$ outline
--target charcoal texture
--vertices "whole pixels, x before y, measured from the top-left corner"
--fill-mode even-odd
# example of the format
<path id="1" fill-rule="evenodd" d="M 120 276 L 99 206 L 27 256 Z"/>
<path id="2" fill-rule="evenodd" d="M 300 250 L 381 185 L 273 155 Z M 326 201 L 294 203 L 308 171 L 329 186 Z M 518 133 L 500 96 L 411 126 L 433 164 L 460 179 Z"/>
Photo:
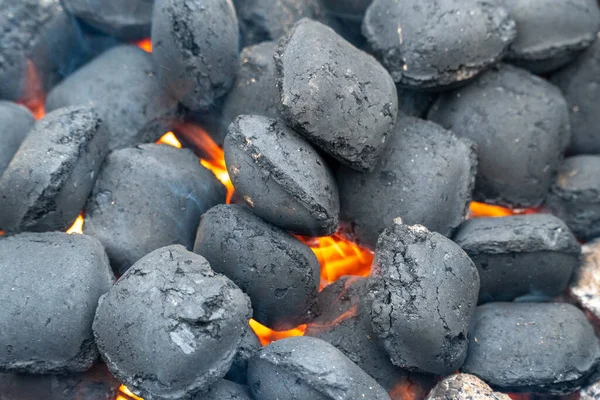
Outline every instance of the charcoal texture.
<path id="1" fill-rule="evenodd" d="M 582 307 L 593 315 L 596 319 L 600 320 L 600 241 L 595 241 L 582 246 L 582 260 L 580 268 L 577 270 L 576 275 L 570 286 L 570 293 Z"/>
<path id="2" fill-rule="evenodd" d="M 239 41 L 238 22 L 232 0 L 155 0 L 152 30 L 153 55 L 155 63 L 161 66 L 157 71 L 161 83 L 171 94 L 187 107 L 193 110 L 208 108 L 216 99 L 226 94 L 231 87 L 238 67 L 238 53 Z"/>
<path id="3" fill-rule="evenodd" d="M 276 330 L 284 330 L 291 329 L 301 323 L 306 313 L 316 297 L 319 281 L 319 263 L 310 248 L 282 230 L 264 221 L 242 206 L 232 205 L 219 205 L 205 213 L 198 228 L 194 251 L 207 259 L 214 270 L 227 276 L 235 282 L 252 300 L 254 312 L 253 318 L 262 324 Z"/>
<path id="4" fill-rule="evenodd" d="M 221 380 L 206 391 L 193 397 L 192 400 L 253 400 L 249 390 L 247 387 L 225 380 Z"/>
<path id="5" fill-rule="evenodd" d="M 264 219 L 288 231 L 308 236 L 325 236 L 333 234 L 337 230 L 340 208 L 338 191 L 335 179 L 326 162 L 302 137 L 279 121 L 265 117 L 244 115 L 237 118 L 231 125 L 224 144 L 225 159 L 229 175 L 236 190 L 251 210 Z"/>
<path id="6" fill-rule="evenodd" d="M 7 232 L 65 230 L 70 227 L 82 210 L 91 192 L 100 169 L 108 151 L 109 136 L 104 123 L 95 109 L 85 106 L 75 106 L 57 110 L 49 114 L 35 125 L 15 155 L 8 168 L 0 178 L 0 227 Z"/>
<path id="7" fill-rule="evenodd" d="M 399 2 L 395 0 L 375 0 L 367 10 L 363 23 L 363 33 L 372 49 L 378 58 L 388 70 L 395 81 L 403 86 L 424 89 L 442 88 L 452 85 L 462 84 L 501 59 L 516 34 L 515 23 L 504 9 L 494 2 L 475 0 L 464 0 L 458 3 L 454 0 L 439 0 L 435 2 L 422 2 L 415 0 Z"/>
<path id="8" fill-rule="evenodd" d="M 161 247 L 173 244 L 181 244 L 191 250 L 194 242 L 195 232 L 202 214 L 211 207 L 225 201 L 225 189 L 212 173 L 201 166 L 197 158 L 188 150 L 177 149 L 168 145 L 147 144 L 135 148 L 123 149 L 111 153 L 106 160 L 85 210 L 86 219 L 84 229 L 85 233 L 98 238 L 105 246 L 114 269 L 122 274 L 134 263 L 148 253 Z"/>
<path id="9" fill-rule="evenodd" d="M 406 224 L 422 224 L 430 230 L 449 236 L 464 220 L 473 189 L 477 163 L 474 146 L 469 140 L 460 139 L 435 124 L 414 118 L 399 118 L 398 124 L 391 136 L 386 148 L 373 172 L 363 173 L 346 168 L 340 168 L 337 175 L 341 206 L 340 219 L 351 226 L 353 232 L 361 243 L 374 247 L 379 235 L 394 218 L 401 217 Z"/>
<path id="10" fill-rule="evenodd" d="M 600 11 L 596 0 L 568 0 L 557 2 L 550 0 L 535 0 L 531 1 L 509 0 L 501 0 L 500 4 L 504 6 L 516 23 L 518 28 L 517 36 L 510 46 L 506 57 L 510 62 L 536 73 L 546 73 L 556 69 L 572 60 L 579 52 L 592 44 L 600 27 Z"/>
<path id="11" fill-rule="evenodd" d="M 153 64 L 151 55 L 134 46 L 121 45 L 107 51 L 78 70 L 58 85 L 49 93 L 45 108 L 50 111 L 64 106 L 94 103 L 105 121 L 111 135 L 110 148 L 114 150 L 148 142 L 154 142 L 166 132 L 178 115 L 177 102 L 165 94 L 161 89 L 156 75 L 158 67 Z"/>
<path id="12" fill-rule="evenodd" d="M 357 49 L 325 25 L 303 18 L 281 42 L 276 57 L 278 80 L 281 97 L 281 114 L 289 125 L 344 164 L 359 170 L 372 170 L 384 147 L 388 133 L 393 129 L 398 111 L 398 101 L 395 85 L 386 70 L 371 56 Z"/>
<path id="13" fill-rule="evenodd" d="M 225 376 L 226 379 L 244 386 L 247 382 L 247 368 L 249 359 L 255 356 L 261 347 L 261 343 L 256 335 L 248 324 L 245 328 L 240 344 L 236 353 L 231 367 Z"/>
<path id="14" fill-rule="evenodd" d="M 437 93 L 433 92 L 422 91 L 398 87 L 397 90 L 398 97 L 399 115 L 411 116 L 421 118 L 425 118 L 429 110 L 439 95 Z"/>
<path id="15" fill-rule="evenodd" d="M 500 301 L 509 301 L 517 298 L 533 300 L 549 299 L 560 294 L 567 286 L 574 270 L 578 267 L 581 248 L 576 239 L 566 225 L 559 219 L 551 215 L 537 214 L 498 218 L 479 218 L 465 221 L 453 239 L 469 256 L 478 268 L 481 283 L 479 302 Z"/>
<path id="16" fill-rule="evenodd" d="M 90 368 L 98 356 L 92 333 L 92 321 L 100 297 L 110 289 L 114 281 L 104 249 L 97 240 L 83 235 L 70 235 L 62 233 L 27 233 L 0 240 L 0 304 L 0 371 L 7 372 L 40 374 L 82 372 Z"/>
<path id="17" fill-rule="evenodd" d="M 566 394 L 578 389 L 595 370 L 600 362 L 600 348 L 592 327 L 582 312 L 572 305 L 555 303 L 490 303 L 477 308 L 473 321 L 468 356 L 461 370 L 479 377 L 495 388 L 504 392 L 526 392 Z"/>
<path id="18" fill-rule="evenodd" d="M 561 164 L 556 179 L 552 185 L 547 201 L 547 205 L 553 213 L 563 220 L 573 232 L 577 238 L 587 241 L 600 236 L 600 179 L 600 156 L 587 156 L 583 155 L 568 158 Z"/>
<path id="19" fill-rule="evenodd" d="M 225 276 L 215 273 L 204 258 L 188 251 L 179 244 L 155 250 L 137 262 L 100 301 L 93 324 L 94 335 L 101 354 L 113 375 L 134 392 L 149 400 L 169 400 L 189 397 L 197 392 L 207 389 L 225 375 L 232 362 L 251 313 L 250 301 L 246 295 Z"/>
<path id="20" fill-rule="evenodd" d="M 516 207 L 529 207 L 539 205 L 547 195 L 554 175 L 562 158 L 562 154 L 570 139 L 569 115 L 566 102 L 558 88 L 525 70 L 506 65 L 500 65 L 485 73 L 467 87 L 441 95 L 430 111 L 428 117 L 458 135 L 473 140 L 478 146 L 479 163 L 474 195 L 475 201 Z"/>
<path id="21" fill-rule="evenodd" d="M 261 350 L 257 356 L 250 361 L 249 370 L 249 382 L 252 393 L 255 398 L 263 400 L 292 399 L 297 400 L 352 399 L 390 400 L 388 394 L 368 375 L 333 346 L 320 339 L 308 337 L 294 337 L 280 340 L 272 343 Z"/>
<path id="22" fill-rule="evenodd" d="M 380 339 L 395 365 L 411 370 L 440 375 L 445 375 L 457 370 L 466 358 L 470 322 L 476 307 L 479 285 L 479 276 L 474 264 L 460 247 L 440 234 L 431 232 L 419 225 L 411 226 L 403 225 L 396 221 L 390 228 L 386 229 L 379 238 L 370 277 L 367 301 L 373 329 Z"/>
<path id="23" fill-rule="evenodd" d="M 446 378 L 439 382 L 433 390 L 429 394 L 426 400 L 510 400 L 511 398 L 506 394 L 495 392 L 483 381 L 473 375 L 459 373 Z"/>
<path id="24" fill-rule="evenodd" d="M 0 148 L 0 177 L 8 166 L 14 155 L 36 121 L 30 111 L 24 107 L 8 101 L 0 101 L 0 140 L 2 144 Z"/>

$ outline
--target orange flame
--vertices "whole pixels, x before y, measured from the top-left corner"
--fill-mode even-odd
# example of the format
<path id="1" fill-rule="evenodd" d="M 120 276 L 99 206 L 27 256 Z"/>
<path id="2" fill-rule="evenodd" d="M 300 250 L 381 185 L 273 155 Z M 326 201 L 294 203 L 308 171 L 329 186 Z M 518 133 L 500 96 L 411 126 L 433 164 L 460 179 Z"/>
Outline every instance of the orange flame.
<path id="1" fill-rule="evenodd" d="M 513 209 L 492 205 L 476 202 L 471 202 L 470 207 L 469 213 L 467 218 L 495 217 L 502 217 L 515 215 L 534 214 L 538 213 L 542 210 L 539 208 Z"/>
<path id="2" fill-rule="evenodd" d="M 306 330 L 307 325 L 301 325 L 291 330 L 285 331 L 274 331 L 267 327 L 261 324 L 253 319 L 249 321 L 250 326 L 258 337 L 262 345 L 265 346 L 274 341 L 282 339 L 289 337 L 299 336 L 303 336 Z"/>
<path id="3" fill-rule="evenodd" d="M 152 53 L 152 42 L 150 38 L 146 38 L 134 42 L 134 44 L 143 50 L 149 53 Z"/>
<path id="4" fill-rule="evenodd" d="M 44 117 L 45 113 L 45 97 L 46 97 L 41 78 L 35 65 L 31 60 L 27 60 L 27 67 L 25 81 L 23 85 L 22 99 L 16 102 L 28 108 L 33 113 L 34 117 L 38 120 Z"/>
<path id="5" fill-rule="evenodd" d="M 66 233 L 71 234 L 83 234 L 84 217 L 83 214 L 80 214 L 75 221 L 72 226 L 68 229 Z"/>
<path id="6" fill-rule="evenodd" d="M 143 400 L 142 398 L 137 396 L 130 391 L 125 385 L 121 385 L 119 388 L 119 392 L 120 392 L 117 397 L 116 400 Z"/>
<path id="7" fill-rule="evenodd" d="M 182 144 L 181 143 L 174 134 L 173 132 L 168 132 L 162 136 L 156 143 L 159 144 L 163 144 L 172 146 L 180 149 L 182 148 Z"/>

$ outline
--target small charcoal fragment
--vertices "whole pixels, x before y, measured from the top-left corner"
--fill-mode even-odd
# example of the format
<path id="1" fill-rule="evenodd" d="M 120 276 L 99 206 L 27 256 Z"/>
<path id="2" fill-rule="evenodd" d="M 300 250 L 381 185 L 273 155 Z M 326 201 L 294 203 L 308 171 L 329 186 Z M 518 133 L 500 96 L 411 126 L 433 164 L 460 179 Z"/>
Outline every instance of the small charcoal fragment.
<path id="1" fill-rule="evenodd" d="M 0 371 L 36 374 L 82 372 L 90 368 L 98 356 L 92 333 L 92 322 L 99 298 L 112 287 L 114 280 L 104 249 L 96 239 L 82 235 L 72 235 L 56 233 L 27 233 L 0 240 L 0 305 Z"/>
<path id="2" fill-rule="evenodd" d="M 181 244 L 189 249 L 193 246 L 195 234 L 201 215 L 211 207 L 225 201 L 225 188 L 218 182 L 213 174 L 201 166 L 198 160 L 190 150 L 183 150 L 165 145 L 147 144 L 135 148 L 123 149 L 111 153 L 106 160 L 85 210 L 85 233 L 98 238 L 105 245 L 113 267 L 121 274 L 140 258 L 154 250 L 174 243 Z"/>
<path id="3" fill-rule="evenodd" d="M 442 94 L 429 112 L 429 118 L 460 136 L 473 140 L 478 146 L 479 163 L 474 196 L 475 201 L 515 207 L 532 207 L 540 204 L 545 198 L 562 157 L 562 153 L 570 139 L 569 117 L 566 102 L 558 88 L 525 70 L 506 65 L 500 65 L 483 74 L 469 86 Z"/>
<path id="4" fill-rule="evenodd" d="M 398 108 L 397 94 L 393 81 L 385 69 L 371 56 L 357 49 L 325 25 L 308 19 L 303 19 L 297 23 L 288 36 L 281 40 L 276 59 L 278 74 L 278 83 L 281 93 L 281 114 L 289 125 L 305 136 L 312 142 L 346 165 L 359 170 L 372 170 L 385 146 L 387 135 L 395 125 Z"/>
<path id="5" fill-rule="evenodd" d="M 111 135 L 110 149 L 118 149 L 156 140 L 167 131 L 177 117 L 177 102 L 163 93 L 156 76 L 157 67 L 153 64 L 151 55 L 136 47 L 122 45 L 105 52 L 78 70 L 58 85 L 49 93 L 45 108 L 50 111 L 64 106 L 94 103 L 103 118 Z"/>
<path id="6" fill-rule="evenodd" d="M 87 199 L 90 194 L 99 171 L 108 151 L 108 133 L 95 108 L 79 106 L 65 108 L 54 111 L 38 122 L 25 139 L 5 172 L 0 178 L 0 227 L 7 232 L 66 230 L 71 226 L 83 208 Z"/>
<path id="7" fill-rule="evenodd" d="M 570 287 L 570 293 L 579 303 L 583 308 L 593 314 L 596 318 L 600 319 L 600 241 L 596 241 L 582 246 L 582 262 Z"/>
<path id="8" fill-rule="evenodd" d="M 483 218 L 471 219 L 463 224 L 452 240 L 462 247 L 477 266 L 481 282 L 479 302 L 500 301 L 509 301 L 519 297 L 523 300 L 543 300 L 559 295 L 567 286 L 573 272 L 579 265 L 580 245 L 566 225 L 559 219 L 551 215 L 538 214 L 534 215 L 511 216 L 502 218 Z"/>
<path id="9" fill-rule="evenodd" d="M 264 219 L 288 231 L 307 236 L 325 236 L 333 234 L 337 229 L 339 218 L 339 196 L 335 179 L 326 162 L 302 137 L 279 121 L 265 117 L 244 115 L 237 118 L 231 125 L 224 144 L 225 160 L 233 185 L 250 209 Z"/>
<path id="10" fill-rule="evenodd" d="M 445 375 L 457 370 L 463 364 L 467 351 L 469 326 L 476 307 L 479 285 L 479 277 L 475 265 L 458 245 L 438 233 L 432 233 L 422 226 L 407 226 L 395 221 L 379 238 L 371 272 L 367 300 L 373 328 L 395 365 L 411 370 L 440 375 Z"/>
<path id="11" fill-rule="evenodd" d="M 253 400 L 248 387 L 225 380 L 221 380 L 205 391 L 192 397 L 192 400 Z"/>
<path id="12" fill-rule="evenodd" d="M 473 375 L 459 373 L 446 378 L 441 381 L 437 385 L 429 394 L 426 400 L 512 400 L 509 396 L 503 393 L 495 392 L 483 381 Z"/>
<path id="13" fill-rule="evenodd" d="M 160 66 L 158 74 L 161 83 L 174 97 L 191 110 L 206 109 L 218 98 L 226 94 L 231 87 L 238 67 L 238 53 L 239 41 L 238 22 L 232 0 L 155 0 L 152 28 L 153 57 L 156 64 Z"/>
<path id="14" fill-rule="evenodd" d="M 501 6 L 495 3 L 478 0 L 440 0 L 433 2 L 385 0 L 374 0 L 366 13 L 363 23 L 363 32 L 374 52 L 388 70 L 396 82 L 403 86 L 422 89 L 427 88 L 441 88 L 451 85 L 462 84 L 501 59 L 516 34 L 515 23 Z"/>
<path id="15" fill-rule="evenodd" d="M 198 228 L 194 251 L 207 259 L 214 270 L 229 277 L 252 299 L 255 320 L 275 330 L 284 330 L 291 329 L 302 323 L 305 315 L 316 297 L 319 281 L 319 264 L 313 252 L 308 247 L 284 231 L 262 220 L 245 207 L 234 205 L 219 205 L 205 213 Z"/>
<path id="16" fill-rule="evenodd" d="M 24 107 L 8 101 L 0 101 L 0 140 L 2 144 L 0 147 L 0 177 L 8 166 L 14 155 L 36 121 L 30 111 Z"/>
<path id="17" fill-rule="evenodd" d="M 276 341 L 261 350 L 257 356 L 250 361 L 248 378 L 251 391 L 255 398 L 263 400 L 292 399 L 296 400 L 349 399 L 389 400 L 390 398 L 383 388 L 376 383 L 372 378 L 333 346 L 320 339 L 308 337 L 293 337 Z"/>
<path id="18" fill-rule="evenodd" d="M 516 23 L 518 28 L 516 38 L 510 46 L 506 57 L 510 62 L 536 73 L 546 73 L 556 69 L 572 60 L 578 52 L 588 47 L 593 42 L 600 27 L 600 11 L 596 0 L 568 0 L 557 2 L 553 0 L 501 0 L 500 4 L 504 6 Z"/>
<path id="19" fill-rule="evenodd" d="M 247 384 L 247 368 L 249 359 L 255 356 L 262 346 L 259 339 L 249 325 L 247 325 L 242 336 L 241 342 L 235 355 L 233 360 L 233 364 L 225 376 L 225 379 L 243 385 Z"/>
<path id="20" fill-rule="evenodd" d="M 114 376 L 135 393 L 145 398 L 162 400 L 184 398 L 207 389 L 225 375 L 231 365 L 251 313 L 250 301 L 246 295 L 225 276 L 215 273 L 204 258 L 188 251 L 183 246 L 175 245 L 156 250 L 140 260 L 127 271 L 100 302 L 93 324 L 94 335 L 100 352 Z"/>
<path id="21" fill-rule="evenodd" d="M 598 156 L 576 156 L 567 158 L 559 168 L 557 177 L 552 186 L 547 201 L 547 205 L 553 213 L 563 220 L 580 240 L 588 241 L 600 235 L 600 179 L 600 155 Z"/>
<path id="22" fill-rule="evenodd" d="M 351 225 L 353 232 L 361 243 L 374 247 L 379 235 L 394 218 L 401 217 L 406 224 L 421 224 L 432 230 L 447 236 L 464 220 L 471 197 L 477 163 L 474 146 L 469 140 L 460 139 L 433 123 L 413 118 L 399 118 L 398 124 L 391 136 L 386 148 L 373 172 L 363 173 L 346 168 L 340 168 L 337 175 L 341 206 L 340 220 Z"/>
<path id="23" fill-rule="evenodd" d="M 467 358 L 461 371 L 478 376 L 493 387 L 504 392 L 526 392 L 566 394 L 579 389 L 600 364 L 600 348 L 592 327 L 582 312 L 572 305 L 557 303 L 490 303 L 477 308 L 473 321 Z"/>

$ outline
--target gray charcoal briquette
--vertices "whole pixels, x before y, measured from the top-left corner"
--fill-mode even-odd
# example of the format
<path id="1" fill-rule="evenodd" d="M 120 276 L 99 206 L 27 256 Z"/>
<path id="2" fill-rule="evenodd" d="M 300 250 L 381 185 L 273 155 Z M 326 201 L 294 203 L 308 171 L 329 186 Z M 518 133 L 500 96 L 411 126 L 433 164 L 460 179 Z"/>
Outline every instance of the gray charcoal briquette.
<path id="1" fill-rule="evenodd" d="M 363 33 L 374 52 L 391 74 L 394 80 L 402 86 L 423 89 L 437 89 L 464 83 L 500 60 L 517 33 L 515 23 L 509 16 L 505 9 L 495 2 L 476 0 L 441 0 L 423 3 L 418 0 L 411 0 L 400 2 L 396 0 L 375 0 L 367 10 L 363 23 Z"/>
<path id="2" fill-rule="evenodd" d="M 447 375 L 457 370 L 462 364 L 466 356 L 469 337 L 469 326 L 476 307 L 479 288 L 479 278 L 477 269 L 464 251 L 452 241 L 437 233 L 432 233 L 422 226 L 406 226 L 395 220 L 393 225 L 385 230 L 379 238 L 370 277 L 367 302 L 373 329 L 380 339 L 394 364 L 410 370 L 441 375 Z"/>
<path id="3" fill-rule="evenodd" d="M 446 378 L 439 382 L 433 390 L 427 396 L 426 400 L 512 400 L 509 396 L 505 394 L 493 391 L 486 383 L 473 375 L 460 373 Z"/>
<path id="4" fill-rule="evenodd" d="M 0 371 L 5 372 L 36 374 L 82 372 L 90 368 L 98 356 L 92 332 L 92 322 L 100 296 L 108 292 L 115 281 L 106 254 L 98 241 L 85 235 L 70 235 L 63 233 L 27 233 L 0 239 L 0 305 Z"/>
<path id="5" fill-rule="evenodd" d="M 580 267 L 576 272 L 576 275 L 570 286 L 570 294 L 584 309 L 592 314 L 596 318 L 600 321 L 600 240 L 585 244 L 582 248 L 582 261 Z"/>
<path id="6" fill-rule="evenodd" d="M 335 179 L 326 162 L 302 137 L 279 121 L 265 117 L 244 115 L 237 118 L 231 125 L 224 143 L 224 151 L 227 168 L 235 189 L 252 211 L 264 219 L 288 231 L 307 236 L 325 236 L 333 234 L 337 230 L 340 210 L 338 190 Z"/>
<path id="7" fill-rule="evenodd" d="M 188 251 L 178 244 L 155 250 L 141 259 L 127 271 L 100 302 L 93 324 L 94 335 L 101 354 L 113 375 L 135 393 L 148 400 L 171 400 L 189 397 L 196 393 L 207 389 L 223 377 L 231 365 L 251 313 L 250 300 L 234 283 L 224 276 L 214 272 L 204 258 Z"/>
<path id="8" fill-rule="evenodd" d="M 493 387 L 504 392 L 526 392 L 566 394 L 578 389 L 597 368 L 600 363 L 600 347 L 592 327 L 582 312 L 572 305 L 555 303 L 491 303 L 478 307 L 473 320 L 471 336 L 467 358 L 461 370 L 477 376 Z"/>
<path id="9" fill-rule="evenodd" d="M 308 337 L 293 337 L 276 341 L 262 349 L 257 356 L 250 360 L 248 381 L 254 398 L 264 400 L 291 399 L 298 400 L 324 400 L 329 399 L 352 400 L 356 399 L 389 400 L 390 398 L 383 388 L 376 383 L 370 376 L 351 361 L 332 345 L 320 339 Z"/>
<path id="10" fill-rule="evenodd" d="M 104 123 L 96 109 L 84 106 L 74 106 L 53 111 L 38 122 L 25 139 L 6 170 L 0 178 L 0 227 L 7 232 L 66 230 L 71 226 L 84 207 L 108 151 L 109 136 Z"/>
<path id="11" fill-rule="evenodd" d="M 458 136 L 468 138 L 476 143 L 479 162 L 475 187 L 474 200 L 492 204 L 521 208 L 538 206 L 546 196 L 570 138 L 569 116 L 565 99 L 555 86 L 525 70 L 507 65 L 499 65 L 483 74 L 471 84 L 463 88 L 442 94 L 429 112 L 428 118 L 452 131 Z"/>
<path id="12" fill-rule="evenodd" d="M 255 320 L 275 330 L 286 330 L 291 329 L 302 323 L 307 312 L 316 297 L 319 283 L 319 264 L 316 257 L 310 248 L 282 230 L 259 218 L 246 208 L 238 205 L 219 205 L 206 212 L 202 217 L 198 228 L 194 251 L 207 259 L 214 270 L 229 277 L 252 299 Z"/>
<path id="13" fill-rule="evenodd" d="M 405 223 L 423 225 L 448 237 L 463 221 L 471 199 L 477 163 L 474 145 L 468 140 L 458 138 L 436 124 L 414 118 L 400 117 L 395 129 L 390 136 L 389 142 L 373 172 L 363 173 L 346 168 L 340 168 L 337 175 L 341 206 L 340 217 L 343 223 L 349 224 L 353 232 L 361 243 L 374 247 L 379 235 L 394 218 L 401 217 Z"/>
<path id="14" fill-rule="evenodd" d="M 212 386 L 206 391 L 200 394 L 193 396 L 191 400 L 253 400 L 248 387 L 237 384 L 223 379 Z"/>
<path id="15" fill-rule="evenodd" d="M 35 120 L 31 112 L 26 108 L 18 104 L 6 101 L 0 101 L 0 138 L 2 145 L 0 148 L 0 177 L 8 166 L 14 155 L 34 124 Z"/>
<path id="16" fill-rule="evenodd" d="M 233 362 L 231 367 L 225 376 L 225 379 L 243 385 L 247 384 L 247 368 L 249 359 L 253 357 L 261 349 L 261 342 L 249 325 L 247 325 L 242 336 L 242 340 L 234 357 Z"/>
<path id="17" fill-rule="evenodd" d="M 386 70 L 371 56 L 357 49 L 324 24 L 303 18 L 280 43 L 276 56 L 276 61 L 281 99 L 280 112 L 288 124 L 312 142 L 344 164 L 359 170 L 372 170 L 384 148 L 388 134 L 394 127 L 398 110 L 396 87 Z"/>

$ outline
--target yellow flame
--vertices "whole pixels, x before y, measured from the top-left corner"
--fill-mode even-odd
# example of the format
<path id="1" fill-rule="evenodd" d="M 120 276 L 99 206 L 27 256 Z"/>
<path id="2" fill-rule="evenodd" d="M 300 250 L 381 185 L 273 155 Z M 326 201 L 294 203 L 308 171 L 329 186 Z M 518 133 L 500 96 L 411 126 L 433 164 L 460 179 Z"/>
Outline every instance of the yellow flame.
<path id="1" fill-rule="evenodd" d="M 150 38 L 147 38 L 134 42 L 135 45 L 147 52 L 152 53 L 152 42 Z"/>
<path id="2" fill-rule="evenodd" d="M 84 217 L 81 213 L 77 218 L 73 224 L 67 231 L 68 234 L 83 234 Z"/>
<path id="3" fill-rule="evenodd" d="M 285 331 L 274 331 L 253 319 L 252 318 L 249 322 L 251 327 L 260 340 L 261 344 L 265 346 L 274 341 L 289 337 L 299 336 L 303 336 L 306 329 L 307 325 L 301 325 L 291 330 Z"/>
<path id="4" fill-rule="evenodd" d="M 143 400 L 142 398 L 137 396 L 130 391 L 125 385 L 121 385 L 119 388 L 120 393 L 116 400 L 129 400 L 133 399 L 134 400 Z M 125 397 L 122 395 L 125 395 L 129 397 Z"/>
<path id="5" fill-rule="evenodd" d="M 182 145 L 173 132 L 170 131 L 163 135 L 157 142 L 159 144 L 163 144 L 168 145 L 181 149 Z"/>
<path id="6" fill-rule="evenodd" d="M 471 202 L 469 212 L 468 218 L 496 217 L 502 217 L 515 215 L 532 214 L 538 213 L 541 211 L 540 208 L 512 209 L 504 207 L 482 203 L 476 202 Z"/>

